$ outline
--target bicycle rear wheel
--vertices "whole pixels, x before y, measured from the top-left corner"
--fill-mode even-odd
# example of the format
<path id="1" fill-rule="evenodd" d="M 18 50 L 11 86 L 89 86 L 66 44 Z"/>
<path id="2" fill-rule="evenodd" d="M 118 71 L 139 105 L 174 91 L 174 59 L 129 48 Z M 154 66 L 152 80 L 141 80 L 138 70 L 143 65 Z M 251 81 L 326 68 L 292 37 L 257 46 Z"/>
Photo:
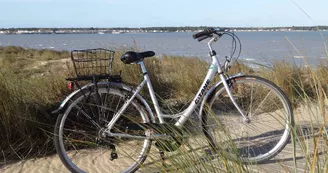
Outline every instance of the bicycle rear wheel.
<path id="1" fill-rule="evenodd" d="M 59 116 L 56 123 L 54 140 L 56 149 L 59 156 L 64 165 L 72 172 L 132 172 L 136 171 L 146 158 L 151 146 L 151 141 L 147 139 L 127 139 L 115 137 L 110 137 L 102 135 L 102 131 L 106 126 L 113 116 L 121 107 L 124 104 L 127 93 L 119 89 L 99 87 L 97 92 L 89 90 L 84 90 L 84 93 L 73 99 L 72 103 L 68 106 L 64 113 Z M 145 131 L 139 132 L 130 132 L 128 129 L 129 123 L 147 123 L 149 120 L 145 111 L 136 101 L 133 101 L 114 125 L 112 132 L 128 134 L 132 135 L 138 133 L 145 136 Z"/>
<path id="2" fill-rule="evenodd" d="M 237 103 L 240 107 L 245 115 L 249 118 L 250 122 L 245 122 L 240 114 L 231 101 L 223 85 L 218 86 L 211 96 L 207 101 L 207 108 L 202 117 L 202 126 L 205 134 L 213 148 L 223 153 L 228 157 L 234 159 L 239 159 L 243 162 L 263 162 L 277 155 L 286 145 L 290 139 L 291 127 L 293 125 L 292 108 L 288 99 L 282 91 L 275 85 L 269 81 L 259 77 L 251 76 L 244 76 L 234 78 L 228 81 L 231 91 Z"/>

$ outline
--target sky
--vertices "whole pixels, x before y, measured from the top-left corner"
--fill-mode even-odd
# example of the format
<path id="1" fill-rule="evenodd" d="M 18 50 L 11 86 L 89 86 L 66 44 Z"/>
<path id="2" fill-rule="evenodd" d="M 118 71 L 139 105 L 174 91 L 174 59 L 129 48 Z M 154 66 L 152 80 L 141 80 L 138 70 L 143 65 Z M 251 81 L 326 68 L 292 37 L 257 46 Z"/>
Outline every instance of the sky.
<path id="1" fill-rule="evenodd" d="M 328 25 L 328 0 L 228 0 L 129 0 L 0 0 L 0 28 L 25 27 L 145 27 L 168 26 L 210 26 L 233 27 L 263 27 L 286 26 L 301 26 Z"/>

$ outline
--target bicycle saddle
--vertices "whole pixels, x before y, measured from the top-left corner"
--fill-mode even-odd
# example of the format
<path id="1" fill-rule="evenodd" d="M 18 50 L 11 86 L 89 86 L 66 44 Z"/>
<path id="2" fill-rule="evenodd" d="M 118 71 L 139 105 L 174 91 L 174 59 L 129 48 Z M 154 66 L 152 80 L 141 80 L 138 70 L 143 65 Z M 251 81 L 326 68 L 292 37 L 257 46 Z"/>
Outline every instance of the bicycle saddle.
<path id="1" fill-rule="evenodd" d="M 125 53 L 120 57 L 122 58 L 120 58 L 123 63 L 128 64 L 134 63 L 140 61 L 141 61 L 145 58 L 147 57 L 151 57 L 155 55 L 155 52 L 152 51 L 138 52 L 129 51 Z"/>

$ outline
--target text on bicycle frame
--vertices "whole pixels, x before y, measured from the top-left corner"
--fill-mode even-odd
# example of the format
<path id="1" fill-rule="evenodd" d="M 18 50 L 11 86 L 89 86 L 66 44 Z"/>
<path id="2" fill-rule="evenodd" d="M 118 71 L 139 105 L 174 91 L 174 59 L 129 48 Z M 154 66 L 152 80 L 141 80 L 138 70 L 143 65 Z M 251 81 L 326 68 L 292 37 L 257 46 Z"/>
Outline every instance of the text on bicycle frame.
<path id="1" fill-rule="evenodd" d="M 201 99 L 204 95 L 206 90 L 210 83 L 210 80 L 208 79 L 202 88 L 201 92 L 200 92 L 195 100 L 195 103 L 198 104 Z"/>

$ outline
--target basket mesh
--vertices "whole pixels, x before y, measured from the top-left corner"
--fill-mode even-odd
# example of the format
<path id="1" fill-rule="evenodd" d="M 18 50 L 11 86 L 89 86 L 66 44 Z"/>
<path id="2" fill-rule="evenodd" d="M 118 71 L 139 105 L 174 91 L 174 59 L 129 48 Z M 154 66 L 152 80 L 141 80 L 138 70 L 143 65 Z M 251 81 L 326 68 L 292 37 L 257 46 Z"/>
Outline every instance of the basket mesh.
<path id="1" fill-rule="evenodd" d="M 112 66 L 114 54 L 115 52 L 110 50 L 99 48 L 98 49 L 76 50 L 71 51 L 71 57 L 77 77 L 89 76 L 104 75 L 111 75 L 112 71 Z"/>

